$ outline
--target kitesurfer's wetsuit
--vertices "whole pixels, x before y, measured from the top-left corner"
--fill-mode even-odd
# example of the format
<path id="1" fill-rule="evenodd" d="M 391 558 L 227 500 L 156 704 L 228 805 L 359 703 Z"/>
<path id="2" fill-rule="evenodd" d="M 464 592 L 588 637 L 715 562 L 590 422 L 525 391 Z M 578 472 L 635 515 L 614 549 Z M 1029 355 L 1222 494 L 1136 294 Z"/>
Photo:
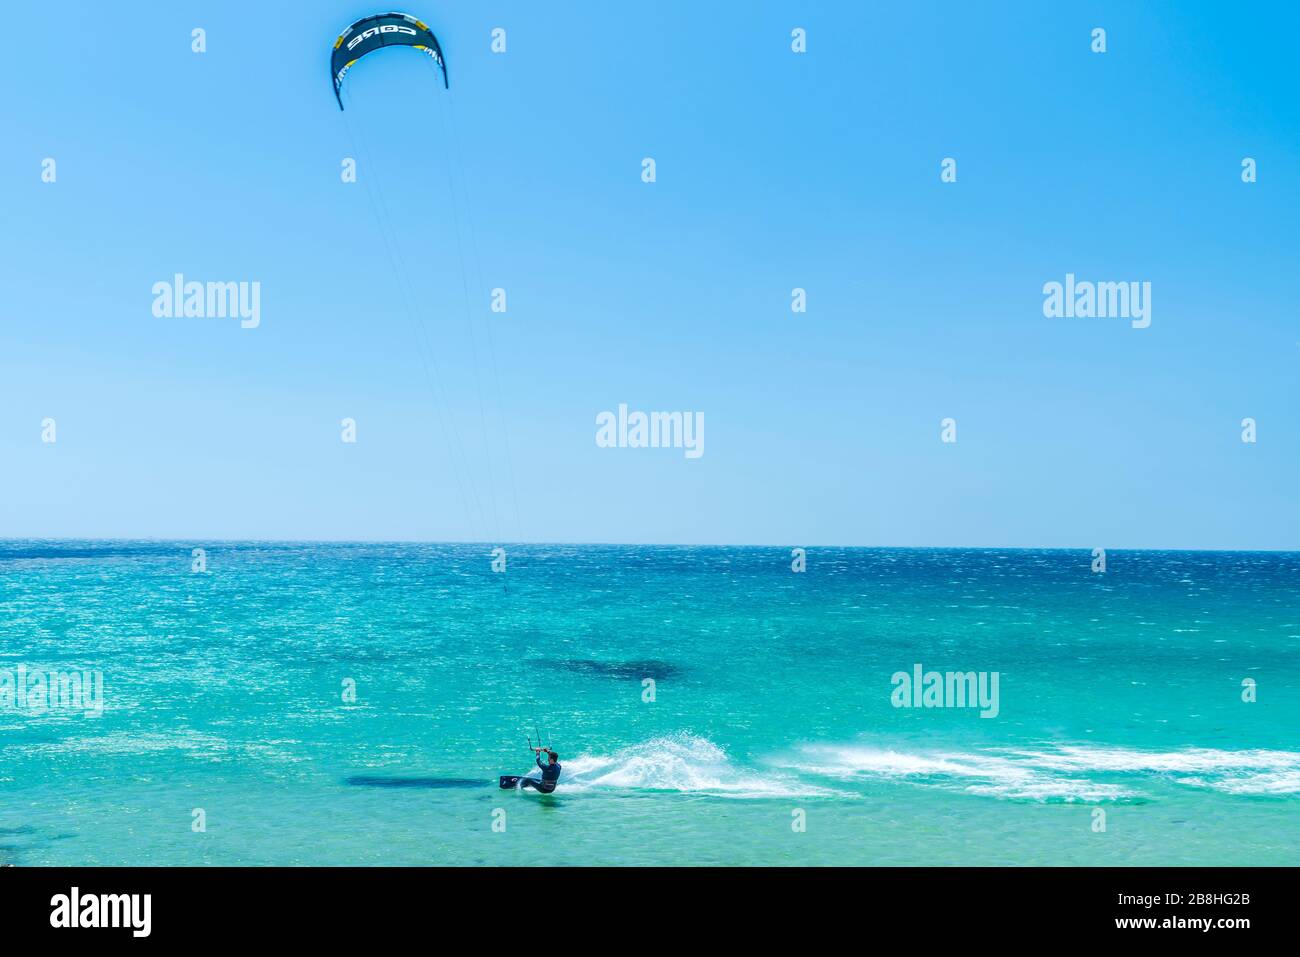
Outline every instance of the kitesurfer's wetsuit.
<path id="1" fill-rule="evenodd" d="M 561 770 L 560 762 L 543 764 L 539 755 L 536 762 L 542 773 L 541 780 L 526 778 L 521 779 L 519 783 L 521 789 L 531 787 L 542 793 L 550 793 L 555 790 Z"/>

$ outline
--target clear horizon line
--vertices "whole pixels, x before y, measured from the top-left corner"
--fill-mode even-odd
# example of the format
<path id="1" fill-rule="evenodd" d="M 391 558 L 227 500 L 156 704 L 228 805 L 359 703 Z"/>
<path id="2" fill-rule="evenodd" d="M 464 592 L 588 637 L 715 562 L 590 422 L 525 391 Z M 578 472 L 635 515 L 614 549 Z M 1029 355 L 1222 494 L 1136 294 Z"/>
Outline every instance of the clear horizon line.
<path id="1" fill-rule="evenodd" d="M 1131 546 L 991 545 L 927 545 L 740 543 L 657 542 L 578 541 L 521 541 L 434 539 L 230 538 L 214 537 L 75 537 L 61 536 L 44 538 L 18 537 L 0 537 L 0 543 L 42 542 L 61 543 L 89 542 L 96 543 L 148 542 L 157 543 L 257 544 L 380 545 L 443 545 L 496 547 L 519 546 L 573 546 L 675 548 L 819 548 L 881 550 L 1080 551 L 1089 553 L 1101 546 L 1107 553 L 1153 551 L 1176 552 L 1229 552 L 1271 554 L 1291 554 L 1300 552 L 1300 548 L 1279 548 Z"/>

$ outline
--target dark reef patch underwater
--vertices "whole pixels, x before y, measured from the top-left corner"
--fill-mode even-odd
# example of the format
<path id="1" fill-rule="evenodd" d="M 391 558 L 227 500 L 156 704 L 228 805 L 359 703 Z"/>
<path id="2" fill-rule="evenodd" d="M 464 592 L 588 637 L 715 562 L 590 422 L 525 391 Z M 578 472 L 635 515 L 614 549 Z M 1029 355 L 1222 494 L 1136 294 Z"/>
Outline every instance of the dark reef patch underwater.
<path id="1" fill-rule="evenodd" d="M 682 674 L 685 669 L 670 662 L 654 659 L 618 661 L 611 662 L 588 659 L 530 659 L 528 664 L 592 676 L 625 679 L 638 679 L 650 678 L 661 680 Z"/>

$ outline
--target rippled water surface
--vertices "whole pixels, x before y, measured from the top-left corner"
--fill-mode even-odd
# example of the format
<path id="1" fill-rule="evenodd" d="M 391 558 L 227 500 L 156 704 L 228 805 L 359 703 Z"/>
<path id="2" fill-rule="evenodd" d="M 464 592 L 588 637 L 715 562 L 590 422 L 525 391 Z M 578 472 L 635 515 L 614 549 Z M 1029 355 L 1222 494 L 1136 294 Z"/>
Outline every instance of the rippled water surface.
<path id="1" fill-rule="evenodd" d="M 793 574 L 788 548 L 512 546 L 506 575 L 492 573 L 487 546 L 233 543 L 206 546 L 207 572 L 191 572 L 193 542 L 0 542 L 0 863 L 39 864 L 771 864 L 1300 864 L 1300 553 L 1110 552 L 1105 574 L 1092 574 L 1087 551 L 809 549 L 807 572 Z M 979 708 L 895 708 L 893 675 L 922 671 L 998 673 L 997 717 L 981 718 Z M 497 789 L 496 776 L 528 771 L 527 738 L 541 732 L 562 755 L 562 787 L 553 797 Z M 32 675 L 102 674 L 102 707 L 52 707 L 32 691 Z M 1256 702 L 1242 701 L 1246 679 L 1255 682 Z"/>

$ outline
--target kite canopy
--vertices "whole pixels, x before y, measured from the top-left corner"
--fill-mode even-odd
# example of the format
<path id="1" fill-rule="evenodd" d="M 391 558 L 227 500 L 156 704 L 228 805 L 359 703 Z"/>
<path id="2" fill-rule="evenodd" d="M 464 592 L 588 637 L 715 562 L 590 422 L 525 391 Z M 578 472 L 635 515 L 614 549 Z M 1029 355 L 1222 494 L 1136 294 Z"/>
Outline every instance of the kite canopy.
<path id="1" fill-rule="evenodd" d="M 364 55 L 388 46 L 408 46 L 422 51 L 434 59 L 441 70 L 445 87 L 449 87 L 445 63 L 438 41 L 428 26 L 414 17 L 400 13 L 385 13 L 362 18 L 351 25 L 337 38 L 331 59 L 331 72 L 335 94 L 341 110 L 343 109 L 340 93 L 342 82 L 349 69 Z"/>

